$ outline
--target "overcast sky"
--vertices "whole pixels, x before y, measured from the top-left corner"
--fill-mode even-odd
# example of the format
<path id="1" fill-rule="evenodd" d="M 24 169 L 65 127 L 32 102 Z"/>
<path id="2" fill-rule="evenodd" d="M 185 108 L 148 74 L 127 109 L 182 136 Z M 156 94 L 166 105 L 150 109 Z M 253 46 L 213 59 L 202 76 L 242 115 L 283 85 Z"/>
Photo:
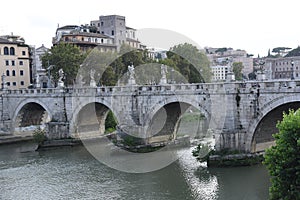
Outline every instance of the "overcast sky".
<path id="1" fill-rule="evenodd" d="M 56 0 L 47 1 L 41 0 L 17 0 L 13 1 L 1 1 L 0 6 L 0 35 L 13 33 L 24 37 L 26 43 L 38 47 L 44 44 L 48 47 L 51 47 L 52 38 L 55 34 L 57 26 L 86 24 L 93 20 L 98 19 L 100 15 L 109 15 L 114 14 L 126 16 L 126 25 L 137 29 L 148 28 L 161 28 L 171 30 L 182 34 L 197 42 L 202 47 L 208 46 L 213 47 L 231 47 L 235 49 L 243 49 L 252 54 L 262 56 L 266 55 L 269 49 L 281 46 L 294 48 L 299 45 L 300 33 L 300 12 L 298 0 L 196 0 L 187 0 L 183 1 L 175 0 L 171 1 L 165 0 L 153 0 L 149 1 L 143 0 L 86 0 L 82 1 Z"/>

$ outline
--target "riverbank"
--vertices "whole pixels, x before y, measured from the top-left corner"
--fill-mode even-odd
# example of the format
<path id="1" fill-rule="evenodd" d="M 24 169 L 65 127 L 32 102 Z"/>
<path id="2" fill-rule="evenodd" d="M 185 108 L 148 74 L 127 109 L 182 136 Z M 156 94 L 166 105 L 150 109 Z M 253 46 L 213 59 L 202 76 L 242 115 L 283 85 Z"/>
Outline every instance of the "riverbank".
<path id="1" fill-rule="evenodd" d="M 229 167 L 246 166 L 250 166 L 258 164 L 261 164 L 264 159 L 263 154 L 261 153 L 239 153 L 239 154 L 219 155 L 211 155 L 208 157 L 207 164 L 208 167 Z"/>
<path id="2" fill-rule="evenodd" d="M 30 134 L 26 133 L 22 134 L 0 134 L 0 145 L 6 144 L 19 143 L 19 142 L 32 141 L 33 139 L 33 137 L 31 133 Z"/>

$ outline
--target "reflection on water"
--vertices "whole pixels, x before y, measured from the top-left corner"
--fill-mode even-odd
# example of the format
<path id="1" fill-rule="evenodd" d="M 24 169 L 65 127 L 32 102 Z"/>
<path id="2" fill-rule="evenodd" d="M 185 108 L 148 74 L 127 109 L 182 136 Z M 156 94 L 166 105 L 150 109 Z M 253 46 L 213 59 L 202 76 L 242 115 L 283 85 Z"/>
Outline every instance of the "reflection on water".
<path id="1" fill-rule="evenodd" d="M 64 148 L 38 152 L 29 151 L 34 147 L 29 143 L 19 144 L 0 146 L 0 199 L 130 199 L 161 200 L 178 199 L 237 199 L 241 200 L 246 199 L 268 199 L 269 178 L 265 169 L 263 166 L 258 166 L 235 168 L 223 168 L 207 169 L 205 165 L 197 162 L 191 155 L 192 148 L 184 149 L 178 153 L 181 155 L 180 159 L 167 167 L 158 171 L 142 174 L 133 174 L 117 171 L 102 164 L 93 158 L 84 147 L 80 146 L 71 148 Z"/>

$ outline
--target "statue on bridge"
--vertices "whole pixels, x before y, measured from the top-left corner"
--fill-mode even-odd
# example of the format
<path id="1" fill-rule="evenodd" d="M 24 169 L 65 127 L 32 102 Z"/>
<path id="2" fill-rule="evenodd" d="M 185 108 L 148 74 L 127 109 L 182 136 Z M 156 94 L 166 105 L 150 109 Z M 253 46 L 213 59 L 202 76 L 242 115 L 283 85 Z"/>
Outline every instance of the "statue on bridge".
<path id="1" fill-rule="evenodd" d="M 64 86 L 63 77 L 64 79 L 64 72 L 62 68 L 60 70 L 59 68 L 58 75 L 59 75 L 58 82 L 58 86 L 59 88 L 63 88 Z"/>
<path id="2" fill-rule="evenodd" d="M 227 65 L 228 71 L 226 79 L 227 82 L 235 81 L 235 74 L 233 73 L 232 66 L 233 58 L 231 57 L 229 57 L 225 60 L 227 61 Z"/>
<path id="3" fill-rule="evenodd" d="M 128 85 L 135 85 L 136 83 L 134 76 L 135 74 L 135 69 L 133 64 L 128 66 L 129 76 Z"/>
<path id="4" fill-rule="evenodd" d="M 161 76 L 162 76 L 160 80 L 160 84 L 163 85 L 163 84 L 167 84 L 167 80 L 166 73 L 168 73 L 167 70 L 167 66 L 163 64 L 161 66 Z"/>
<path id="5" fill-rule="evenodd" d="M 38 73 L 37 72 L 35 76 L 36 88 L 40 88 L 40 77 Z"/>
<path id="6" fill-rule="evenodd" d="M 94 77 L 95 73 L 95 69 L 91 69 L 90 74 L 90 87 L 96 87 L 96 82 Z"/>

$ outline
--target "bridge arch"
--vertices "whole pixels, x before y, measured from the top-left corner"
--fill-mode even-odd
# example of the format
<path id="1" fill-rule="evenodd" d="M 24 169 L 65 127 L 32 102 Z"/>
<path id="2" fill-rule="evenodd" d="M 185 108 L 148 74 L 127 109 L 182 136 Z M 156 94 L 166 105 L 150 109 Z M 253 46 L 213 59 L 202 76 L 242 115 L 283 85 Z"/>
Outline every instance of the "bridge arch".
<path id="1" fill-rule="evenodd" d="M 276 125 L 278 121 L 282 120 L 283 112 L 288 112 L 290 108 L 295 110 L 300 108 L 300 100 L 297 96 L 293 95 L 294 96 L 282 96 L 275 99 L 267 103 L 260 109 L 260 113 L 257 118 L 251 121 L 248 128 L 245 148 L 246 151 L 251 152 L 263 151 L 263 150 L 271 145 L 274 140 L 272 135 L 278 132 Z"/>
<path id="2" fill-rule="evenodd" d="M 172 139 L 176 137 L 176 132 L 179 128 L 179 124 L 184 113 L 190 108 L 195 109 L 200 112 L 201 116 L 202 114 L 207 121 L 207 123 L 211 120 L 211 115 L 207 109 L 201 103 L 201 102 L 196 99 L 189 97 L 184 97 L 172 96 L 156 102 L 153 107 L 149 109 L 148 114 L 145 118 L 145 124 L 147 128 L 147 138 L 150 138 L 156 134 L 158 135 L 164 135 L 163 131 L 164 132 L 170 132 L 169 139 Z M 160 140 L 167 140 L 168 136 L 166 136 L 165 139 Z M 208 126 L 206 123 L 205 127 L 208 128 Z M 159 136 L 158 140 L 160 139 Z"/>
<path id="3" fill-rule="evenodd" d="M 44 123 L 51 121 L 52 117 L 52 114 L 48 106 L 43 102 L 41 100 L 30 98 L 20 102 L 13 113 L 11 129 L 11 133 L 12 131 L 14 133 L 17 127 L 21 128 L 22 127 L 27 127 L 33 125 L 41 125 Z"/>
<path id="4" fill-rule="evenodd" d="M 108 101 L 105 101 L 101 99 L 84 99 L 82 102 L 78 103 L 73 112 L 70 123 L 70 134 L 74 136 L 75 137 L 83 137 L 88 136 L 87 132 L 91 132 L 90 133 L 94 132 L 94 134 L 104 134 L 105 128 L 105 121 L 109 111 L 111 111 L 116 119 L 117 122 L 119 122 L 119 117 L 116 113 L 116 112 Z M 86 136 L 82 135 L 85 134 L 86 132 Z"/>

